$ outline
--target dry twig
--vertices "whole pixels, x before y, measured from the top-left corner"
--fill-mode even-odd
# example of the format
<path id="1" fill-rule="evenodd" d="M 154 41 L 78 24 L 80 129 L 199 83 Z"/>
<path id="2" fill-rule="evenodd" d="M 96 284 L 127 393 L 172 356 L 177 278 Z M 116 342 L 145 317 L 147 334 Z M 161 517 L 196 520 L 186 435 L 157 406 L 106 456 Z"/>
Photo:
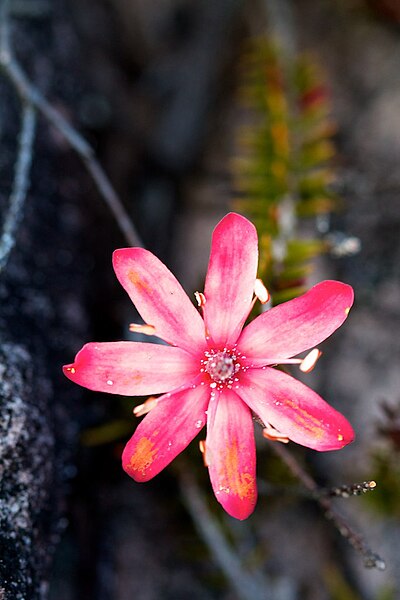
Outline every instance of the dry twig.
<path id="1" fill-rule="evenodd" d="M 29 176 L 32 159 L 32 154 L 36 123 L 36 111 L 30 104 L 24 104 L 22 111 L 22 119 L 21 128 L 19 136 L 19 144 L 13 185 L 9 200 L 9 204 L 3 224 L 0 240 L 0 274 L 7 264 L 11 251 L 15 244 L 15 237 L 18 226 L 22 218 L 23 209 L 26 196 L 29 186 Z"/>
<path id="2" fill-rule="evenodd" d="M 95 156 L 94 150 L 70 123 L 46 99 L 34 84 L 29 80 L 13 54 L 10 39 L 9 12 L 9 0 L 1 0 L 0 7 L 0 69 L 12 84 L 25 105 L 32 110 L 36 110 L 61 133 L 71 147 L 83 161 L 95 184 L 101 196 L 114 216 L 118 225 L 129 245 L 136 246 L 144 246 L 130 218 L 107 176 Z M 17 162 L 21 162 L 19 157 Z"/>
<path id="3" fill-rule="evenodd" d="M 285 463 L 291 471 L 303 484 L 312 494 L 315 499 L 324 510 L 324 514 L 334 525 L 338 531 L 362 557 L 366 568 L 376 568 L 379 570 L 385 570 L 386 566 L 385 561 L 377 554 L 370 549 L 361 535 L 354 531 L 342 516 L 336 511 L 327 495 L 321 494 L 318 485 L 312 477 L 307 473 L 303 469 L 288 449 L 278 442 L 271 442 L 271 447 L 275 452 Z"/>

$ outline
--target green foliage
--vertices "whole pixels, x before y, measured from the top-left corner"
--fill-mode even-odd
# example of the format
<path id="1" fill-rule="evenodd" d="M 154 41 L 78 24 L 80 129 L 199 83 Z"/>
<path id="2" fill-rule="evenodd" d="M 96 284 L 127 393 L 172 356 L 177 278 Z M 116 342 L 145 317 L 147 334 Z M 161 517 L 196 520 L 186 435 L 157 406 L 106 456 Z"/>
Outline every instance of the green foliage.
<path id="1" fill-rule="evenodd" d="M 342 572 L 333 564 L 330 564 L 324 573 L 324 578 L 330 598 L 330 600 L 362 600 L 360 596 L 354 591 L 344 577 Z"/>
<path id="2" fill-rule="evenodd" d="M 242 104 L 246 107 L 248 120 L 239 133 L 240 156 L 233 162 L 233 172 L 237 196 L 234 202 L 235 209 L 248 215 L 257 226 L 260 239 L 260 263 L 259 276 L 269 283 L 275 304 L 293 297 L 305 291 L 307 278 L 312 270 L 312 260 L 328 249 L 326 244 L 314 238 L 298 239 L 296 229 L 299 218 L 315 217 L 333 210 L 337 204 L 337 199 L 329 188 L 334 176 L 329 164 L 335 153 L 332 137 L 335 129 L 329 117 L 329 98 L 315 63 L 309 57 L 300 57 L 289 64 L 277 47 L 269 42 L 267 38 L 260 38 L 253 42 L 251 49 L 243 58 L 243 68 L 245 79 L 241 91 Z"/>
<path id="3" fill-rule="evenodd" d="M 356 592 L 346 580 L 342 572 L 332 563 L 328 567 L 324 572 L 323 575 L 326 586 L 329 593 L 330 600 L 362 600 L 361 596 Z M 384 585 L 377 593 L 375 597 L 378 600 L 395 600 L 396 597 L 394 589 L 388 585 Z"/>
<path id="4" fill-rule="evenodd" d="M 94 427 L 86 429 L 82 434 L 81 441 L 84 446 L 96 446 L 114 442 L 120 439 L 123 439 L 132 433 L 132 423 L 130 419 L 118 418 Z"/>
<path id="5" fill-rule="evenodd" d="M 371 466 L 374 478 L 379 482 L 379 494 L 372 494 L 373 497 L 366 498 L 370 506 L 383 515 L 389 517 L 399 518 L 400 514 L 400 404 L 388 403 L 382 400 L 380 407 L 382 412 L 380 420 L 376 427 L 376 433 L 384 443 L 381 443 L 371 451 L 370 458 Z"/>
<path id="6" fill-rule="evenodd" d="M 375 450 L 371 457 L 372 469 L 375 478 L 379 483 L 379 494 L 368 494 L 365 499 L 375 510 L 384 515 L 391 517 L 400 517 L 400 458 L 398 450 L 389 447 Z"/>

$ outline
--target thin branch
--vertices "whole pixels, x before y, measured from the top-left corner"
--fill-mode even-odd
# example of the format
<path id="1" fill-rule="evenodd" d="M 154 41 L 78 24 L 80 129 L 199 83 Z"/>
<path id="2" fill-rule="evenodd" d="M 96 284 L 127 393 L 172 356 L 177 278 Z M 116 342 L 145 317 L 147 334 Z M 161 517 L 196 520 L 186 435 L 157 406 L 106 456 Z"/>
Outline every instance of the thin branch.
<path id="1" fill-rule="evenodd" d="M 319 489 L 316 495 L 317 497 L 344 498 L 348 498 L 352 496 L 359 496 L 364 494 L 375 489 L 376 485 L 376 481 L 367 481 L 360 483 L 356 483 L 349 485 L 345 485 L 337 486 L 330 488 L 325 488 Z"/>
<path id="2" fill-rule="evenodd" d="M 182 462 L 179 468 L 179 480 L 182 497 L 200 535 L 207 545 L 213 557 L 218 564 L 240 600 L 268 600 L 269 584 L 260 573 L 250 573 L 244 570 L 238 558 L 226 540 L 217 521 L 210 512 L 202 493 L 189 469 L 185 469 Z"/>
<path id="3" fill-rule="evenodd" d="M 52 106 L 41 93 L 30 81 L 15 58 L 11 50 L 8 14 L 8 0 L 1 0 L 0 9 L 0 68 L 14 86 L 18 93 L 25 103 L 36 109 L 58 130 L 83 161 L 95 184 L 100 194 L 116 220 L 129 245 L 136 246 L 144 246 L 130 218 L 107 176 L 95 156 L 94 150 L 88 143 L 66 119 L 63 115 Z"/>
<path id="4" fill-rule="evenodd" d="M 36 110 L 29 104 L 24 104 L 22 111 L 22 117 L 21 128 L 19 136 L 19 144 L 12 191 L 10 195 L 9 204 L 3 225 L 0 240 L 0 273 L 3 271 L 8 261 L 11 251 L 15 244 L 15 237 L 18 226 L 22 218 L 23 209 L 29 185 L 29 178 L 36 125 Z"/>
<path id="5" fill-rule="evenodd" d="M 352 529 L 341 515 L 336 510 L 333 506 L 331 500 L 326 496 L 319 494 L 319 490 L 318 485 L 312 477 L 307 473 L 303 469 L 292 454 L 283 445 L 278 442 L 272 442 L 270 445 L 276 454 L 282 459 L 292 472 L 312 494 L 315 499 L 324 510 L 327 518 L 331 521 L 338 531 L 362 557 L 366 568 L 376 568 L 379 570 L 385 570 L 386 566 L 385 561 L 368 547 L 363 537 Z"/>

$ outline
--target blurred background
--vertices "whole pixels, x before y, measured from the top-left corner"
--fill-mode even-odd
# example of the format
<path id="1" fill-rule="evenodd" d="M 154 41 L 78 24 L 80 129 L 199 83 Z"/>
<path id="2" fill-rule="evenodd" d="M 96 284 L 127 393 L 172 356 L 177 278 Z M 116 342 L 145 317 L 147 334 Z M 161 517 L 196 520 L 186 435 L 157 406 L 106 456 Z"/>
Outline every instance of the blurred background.
<path id="1" fill-rule="evenodd" d="M 0 243 L 0 600 L 103 600 L 395 600 L 400 597 L 400 372 L 399 368 L 400 270 L 400 3 L 396 0 L 85 0 L 3 0 L 0 9 L 0 205 L 3 227 Z M 212 494 L 196 440 L 176 462 L 146 485 L 132 482 L 120 468 L 120 453 L 137 423 L 132 411 L 138 400 L 92 393 L 74 386 L 62 376 L 61 369 L 87 341 L 130 339 L 129 323 L 136 320 L 134 310 L 110 267 L 112 250 L 130 245 L 108 206 L 91 161 L 95 155 L 147 247 L 170 267 L 190 295 L 203 288 L 212 230 L 222 216 L 233 209 L 250 218 L 258 228 L 261 252 L 260 273 L 276 304 L 300 294 L 321 279 L 336 278 L 354 286 L 356 301 L 346 324 L 321 346 L 323 357 L 303 380 L 349 418 L 357 434 L 355 443 L 339 452 L 321 454 L 289 444 L 288 451 L 323 489 L 374 480 L 377 489 L 361 495 L 331 501 L 356 534 L 351 545 L 321 507 L 261 435 L 256 440 L 260 497 L 255 514 L 240 523 L 224 514 Z M 75 129 L 66 133 L 63 118 Z M 38 102 L 32 88 L 44 94 Z M 79 135 L 91 145 L 92 156 Z"/>

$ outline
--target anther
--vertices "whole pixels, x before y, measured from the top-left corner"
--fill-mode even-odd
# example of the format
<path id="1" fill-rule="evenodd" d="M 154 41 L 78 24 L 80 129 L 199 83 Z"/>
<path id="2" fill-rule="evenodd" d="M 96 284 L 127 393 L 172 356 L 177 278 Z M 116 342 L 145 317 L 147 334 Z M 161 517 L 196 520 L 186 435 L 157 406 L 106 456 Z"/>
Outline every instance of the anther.
<path id="1" fill-rule="evenodd" d="M 256 279 L 254 286 L 254 293 L 255 295 L 261 303 L 262 304 L 266 304 L 270 299 L 270 295 L 267 289 L 263 283 L 261 279 Z"/>
<path id="2" fill-rule="evenodd" d="M 133 413 L 136 417 L 140 417 L 146 414 L 152 410 L 157 404 L 158 402 L 158 398 L 154 397 L 149 397 L 144 403 L 137 406 L 133 409 Z"/>
<path id="3" fill-rule="evenodd" d="M 322 354 L 323 353 L 316 348 L 312 349 L 301 362 L 299 368 L 302 372 L 307 373 L 311 372 L 314 368 L 318 360 Z"/>
<path id="4" fill-rule="evenodd" d="M 206 455 L 206 444 L 205 440 L 200 440 L 199 443 L 199 447 L 201 454 L 202 452 L 204 465 L 206 467 L 210 466 L 209 465 Z"/>
<path id="5" fill-rule="evenodd" d="M 203 293 L 196 291 L 194 294 L 196 301 L 199 307 L 200 308 L 204 308 L 204 307 L 206 303 L 206 299 Z"/>
<path id="6" fill-rule="evenodd" d="M 287 444 L 289 442 L 289 438 L 270 425 L 266 425 L 262 432 L 263 436 L 264 437 L 272 441 L 279 441 L 279 442 Z"/>
<path id="7" fill-rule="evenodd" d="M 155 334 L 156 329 L 154 326 L 147 324 L 137 324 L 131 323 L 129 326 L 129 331 L 133 332 L 134 333 L 138 333 L 150 336 Z"/>

